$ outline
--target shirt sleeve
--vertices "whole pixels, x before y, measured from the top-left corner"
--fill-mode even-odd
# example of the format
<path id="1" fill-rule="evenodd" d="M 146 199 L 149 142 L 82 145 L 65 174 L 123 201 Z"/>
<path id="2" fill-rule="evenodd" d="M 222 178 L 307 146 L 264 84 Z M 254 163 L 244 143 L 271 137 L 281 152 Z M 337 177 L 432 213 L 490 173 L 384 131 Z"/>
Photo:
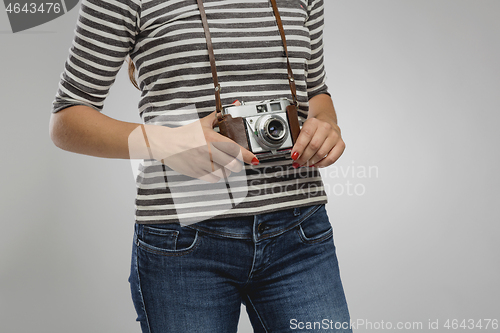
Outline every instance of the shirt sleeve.
<path id="1" fill-rule="evenodd" d="M 308 18 L 306 22 L 306 26 L 309 29 L 311 45 L 311 56 L 307 63 L 307 87 L 308 99 L 320 94 L 326 94 L 330 95 L 326 83 L 326 74 L 324 65 L 323 46 L 324 14 L 324 0 L 309 0 L 308 13 Z"/>
<path id="2" fill-rule="evenodd" d="M 85 105 L 101 111 L 110 88 L 127 55 L 134 46 L 140 15 L 140 0 L 82 0 L 73 41 L 65 65 L 64 70 L 61 74 L 58 88 L 52 108 L 52 112 L 57 112 L 65 108 L 76 105 Z"/>

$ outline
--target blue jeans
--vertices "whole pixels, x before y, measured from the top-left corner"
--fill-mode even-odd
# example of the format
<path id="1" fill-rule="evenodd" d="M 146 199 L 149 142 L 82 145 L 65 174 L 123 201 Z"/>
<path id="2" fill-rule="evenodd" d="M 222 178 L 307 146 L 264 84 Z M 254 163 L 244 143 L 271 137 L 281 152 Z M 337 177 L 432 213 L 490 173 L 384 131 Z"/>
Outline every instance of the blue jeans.
<path id="1" fill-rule="evenodd" d="M 135 230 L 130 281 L 133 299 L 143 333 L 178 333 L 183 332 L 217 333 L 236 332 L 239 320 L 241 303 L 245 304 L 251 322 L 255 332 L 352 332 L 347 326 L 350 320 L 340 276 L 333 238 L 333 231 L 323 204 L 246 217 L 210 220 L 187 226 L 176 224 L 135 225 Z"/>

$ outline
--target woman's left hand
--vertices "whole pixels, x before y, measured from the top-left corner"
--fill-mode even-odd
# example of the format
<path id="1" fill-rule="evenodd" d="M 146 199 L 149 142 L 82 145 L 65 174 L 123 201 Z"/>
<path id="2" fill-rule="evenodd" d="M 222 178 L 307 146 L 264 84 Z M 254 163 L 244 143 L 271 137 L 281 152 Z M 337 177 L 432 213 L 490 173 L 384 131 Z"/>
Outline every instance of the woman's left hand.
<path id="1" fill-rule="evenodd" d="M 312 98 L 310 102 L 310 111 L 308 119 L 304 122 L 303 126 L 291 153 L 294 161 L 293 165 L 294 169 L 303 166 L 326 167 L 332 164 L 341 156 L 345 149 L 345 144 L 341 136 L 341 132 L 339 127 L 336 123 L 336 116 L 331 99 L 328 95 L 323 95 Z"/>

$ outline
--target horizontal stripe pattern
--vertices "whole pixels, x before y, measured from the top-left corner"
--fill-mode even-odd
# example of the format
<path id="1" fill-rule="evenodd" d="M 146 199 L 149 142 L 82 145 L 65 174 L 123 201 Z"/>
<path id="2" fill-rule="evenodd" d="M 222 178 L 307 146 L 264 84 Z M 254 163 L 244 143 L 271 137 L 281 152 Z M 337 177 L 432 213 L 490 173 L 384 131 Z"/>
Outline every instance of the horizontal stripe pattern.
<path id="1" fill-rule="evenodd" d="M 145 123 L 176 127 L 185 125 L 207 115 L 214 110 L 213 84 L 206 43 L 196 0 L 82 0 L 74 38 L 53 105 L 53 113 L 74 105 L 86 105 L 100 111 L 119 70 L 129 55 L 137 69 L 137 80 L 142 92 L 138 107 L 139 113 Z M 245 166 L 244 172 L 230 175 L 227 183 L 210 184 L 184 176 L 153 160 L 145 160 L 141 164 L 137 179 L 136 217 L 137 223 L 195 222 L 216 216 L 230 217 L 327 202 L 320 175 L 316 169 L 292 169 L 290 159 L 282 158 L 276 160 L 264 161 L 258 166 Z M 285 97 L 291 99 L 283 47 L 271 5 L 269 0 L 204 0 L 214 48 L 223 104 L 229 104 L 236 100 L 251 102 Z M 277 0 L 286 33 L 291 65 L 295 75 L 300 116 L 307 117 L 309 99 L 318 94 L 328 93 L 323 58 L 323 0 Z"/>

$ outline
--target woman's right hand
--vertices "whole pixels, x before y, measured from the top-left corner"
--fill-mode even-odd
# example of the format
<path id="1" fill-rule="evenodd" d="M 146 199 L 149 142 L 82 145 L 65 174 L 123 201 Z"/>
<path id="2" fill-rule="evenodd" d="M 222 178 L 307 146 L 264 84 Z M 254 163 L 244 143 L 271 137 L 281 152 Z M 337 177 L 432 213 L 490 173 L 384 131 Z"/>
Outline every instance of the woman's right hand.
<path id="1" fill-rule="evenodd" d="M 232 140 L 214 131 L 214 127 L 217 121 L 215 111 L 211 114 L 190 124 L 176 128 L 172 128 L 156 125 L 141 125 L 132 132 L 129 138 L 129 147 L 131 147 L 131 157 L 145 154 L 134 154 L 133 150 L 139 150 L 150 149 L 150 157 L 166 165 L 179 173 L 213 183 L 218 182 L 221 178 L 228 177 L 231 172 L 239 173 L 243 167 L 243 162 L 256 165 L 260 162 L 253 153 L 239 145 Z"/>

